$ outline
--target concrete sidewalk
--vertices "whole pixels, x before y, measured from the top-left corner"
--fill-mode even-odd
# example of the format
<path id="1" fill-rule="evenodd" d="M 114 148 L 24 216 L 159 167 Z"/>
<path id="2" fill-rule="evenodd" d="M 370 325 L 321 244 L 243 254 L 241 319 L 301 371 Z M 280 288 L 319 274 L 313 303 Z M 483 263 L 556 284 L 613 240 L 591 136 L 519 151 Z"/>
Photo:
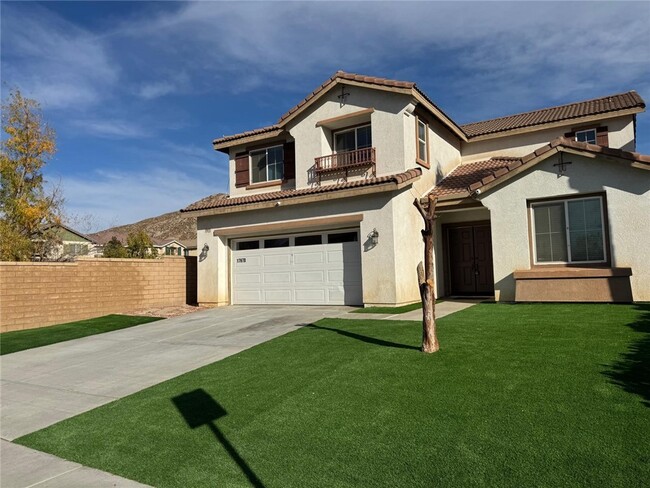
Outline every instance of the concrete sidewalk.
<path id="1" fill-rule="evenodd" d="M 2 440 L 0 467 L 2 488 L 52 487 L 143 486 L 133 482 L 7 442 L 200 367 L 214 362 L 296 329 L 299 325 L 311 323 L 322 318 L 347 314 L 349 307 L 232 306 L 202 311 L 192 314 L 6 355 L 0 358 L 2 374 L 0 384 L 0 429 Z"/>
<path id="2" fill-rule="evenodd" d="M 46 488 L 139 488 L 148 486 L 98 470 L 86 467 L 79 464 L 61 459 L 55 456 L 38 451 L 3 440 L 0 440 L 0 457 L 2 461 L 2 468 L 0 472 L 0 487 L 5 488 L 27 488 L 31 487 Z"/>

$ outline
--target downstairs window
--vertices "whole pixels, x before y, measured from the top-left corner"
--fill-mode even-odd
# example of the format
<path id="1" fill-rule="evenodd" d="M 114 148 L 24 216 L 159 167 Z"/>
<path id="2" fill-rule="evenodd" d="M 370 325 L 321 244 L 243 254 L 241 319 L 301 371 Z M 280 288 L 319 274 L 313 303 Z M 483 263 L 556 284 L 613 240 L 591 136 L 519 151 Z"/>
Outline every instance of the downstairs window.
<path id="1" fill-rule="evenodd" d="M 602 197 L 577 198 L 535 203 L 531 204 L 534 263 L 539 264 L 568 263 L 601 263 L 606 261 L 604 218 L 603 212 Z"/>

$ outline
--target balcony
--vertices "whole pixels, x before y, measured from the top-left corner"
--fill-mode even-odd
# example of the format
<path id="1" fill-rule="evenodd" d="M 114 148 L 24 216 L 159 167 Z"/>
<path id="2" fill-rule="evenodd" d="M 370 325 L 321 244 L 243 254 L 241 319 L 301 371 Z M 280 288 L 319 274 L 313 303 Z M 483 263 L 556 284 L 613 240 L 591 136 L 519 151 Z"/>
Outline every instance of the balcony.
<path id="1" fill-rule="evenodd" d="M 352 151 L 342 152 L 315 158 L 315 163 L 314 172 L 318 177 L 319 185 L 322 174 L 339 173 L 344 173 L 346 182 L 351 170 L 357 170 L 366 168 L 370 168 L 372 176 L 376 176 L 375 157 L 375 148 L 369 147 Z"/>

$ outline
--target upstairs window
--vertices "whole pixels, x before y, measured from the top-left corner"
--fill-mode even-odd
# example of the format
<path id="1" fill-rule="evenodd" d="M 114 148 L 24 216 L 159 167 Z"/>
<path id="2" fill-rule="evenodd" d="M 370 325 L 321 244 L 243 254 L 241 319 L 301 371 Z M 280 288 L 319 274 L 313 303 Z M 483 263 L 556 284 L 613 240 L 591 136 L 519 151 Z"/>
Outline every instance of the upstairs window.
<path id="1" fill-rule="evenodd" d="M 284 155 L 283 146 L 277 146 L 258 150 L 250 151 L 251 171 L 251 183 L 257 183 L 283 179 Z"/>
<path id="2" fill-rule="evenodd" d="M 575 136 L 575 140 L 578 142 L 582 142 L 592 144 L 596 144 L 597 140 L 596 129 L 592 129 L 584 130 L 580 131 L 576 131 Z"/>
<path id="3" fill-rule="evenodd" d="M 417 162 L 427 167 L 428 167 L 428 125 L 422 120 L 418 117 L 416 119 L 416 123 L 417 153 Z"/>
<path id="4" fill-rule="evenodd" d="M 370 124 L 358 127 L 338 131 L 334 133 L 334 149 L 336 153 L 354 151 L 358 149 L 368 148 L 372 146 L 371 128 Z"/>
<path id="5" fill-rule="evenodd" d="M 601 197 L 590 197 L 531 204 L 534 241 L 534 251 L 535 263 L 539 264 L 560 263 L 601 263 L 606 261 L 604 220 Z"/>

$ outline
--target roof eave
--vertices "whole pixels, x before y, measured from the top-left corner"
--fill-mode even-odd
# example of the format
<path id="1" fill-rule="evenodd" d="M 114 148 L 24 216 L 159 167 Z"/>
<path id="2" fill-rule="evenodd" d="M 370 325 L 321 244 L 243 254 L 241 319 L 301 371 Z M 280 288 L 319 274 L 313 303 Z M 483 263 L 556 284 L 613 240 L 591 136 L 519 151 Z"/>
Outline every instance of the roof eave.
<path id="1" fill-rule="evenodd" d="M 516 168 L 501 176 L 493 179 L 489 182 L 480 186 L 481 193 L 488 192 L 494 188 L 501 185 L 521 173 L 527 171 L 539 163 L 560 152 L 581 156 L 594 159 L 601 158 L 611 160 L 621 164 L 625 164 L 635 168 L 650 171 L 650 164 L 619 155 L 591 151 L 587 148 L 585 149 L 574 147 L 567 144 L 552 142 L 550 146 L 543 148 L 533 157 L 527 160 Z"/>
<path id="2" fill-rule="evenodd" d="M 228 154 L 231 147 L 274 138 L 280 136 L 284 131 L 283 127 L 278 129 L 258 134 L 251 135 L 222 142 L 215 142 L 219 139 L 213 141 L 213 148 L 218 151 Z"/>
<path id="3" fill-rule="evenodd" d="M 450 118 L 439 109 L 422 94 L 419 89 L 413 88 L 411 90 L 415 99 L 421 104 L 423 105 L 448 128 L 458 137 L 465 142 L 468 142 L 468 137 L 464 131 Z"/>
<path id="4" fill-rule="evenodd" d="M 327 192 L 314 194 L 310 194 L 286 198 L 280 198 L 266 201 L 219 207 L 215 207 L 207 209 L 187 210 L 182 210 L 182 212 L 198 217 L 241 212 L 271 208 L 288 206 L 361 196 L 365 195 L 399 190 L 407 186 L 411 185 L 421 177 L 417 176 L 406 181 L 400 183 L 393 181 L 363 187 L 349 188 Z"/>

